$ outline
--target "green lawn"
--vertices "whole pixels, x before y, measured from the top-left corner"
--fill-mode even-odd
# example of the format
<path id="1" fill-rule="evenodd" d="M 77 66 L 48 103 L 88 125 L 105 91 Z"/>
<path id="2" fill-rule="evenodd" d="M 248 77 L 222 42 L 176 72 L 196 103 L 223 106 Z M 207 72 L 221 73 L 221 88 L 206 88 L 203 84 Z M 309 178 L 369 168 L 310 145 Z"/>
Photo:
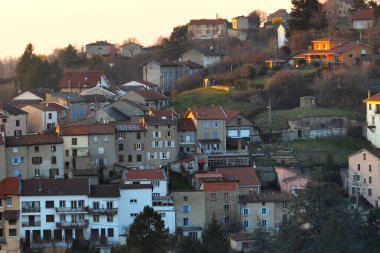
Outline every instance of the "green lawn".
<path id="1" fill-rule="evenodd" d="M 348 156 L 353 153 L 359 150 L 364 148 L 369 149 L 373 146 L 364 138 L 356 138 L 346 137 L 344 138 L 324 139 L 304 140 L 300 140 L 296 141 L 288 142 L 289 147 L 293 148 L 300 159 L 306 162 L 311 162 L 324 163 L 329 152 L 333 157 L 336 164 L 347 165 L 348 161 Z"/>
<path id="2" fill-rule="evenodd" d="M 171 101 L 172 107 L 179 113 L 185 112 L 187 108 L 192 107 L 198 107 L 215 105 L 216 106 L 223 106 L 224 109 L 229 110 L 234 110 L 243 111 L 248 104 L 240 101 L 235 101 L 232 96 L 241 92 L 242 91 L 231 91 L 229 92 L 212 88 L 200 88 L 194 90 L 183 92 L 174 97 Z"/>
<path id="3" fill-rule="evenodd" d="M 274 131 L 288 129 L 288 120 L 295 120 L 304 117 L 311 117 L 334 116 L 344 116 L 349 119 L 363 121 L 364 119 L 364 115 L 352 111 L 348 111 L 339 109 L 319 108 L 312 109 L 298 108 L 287 110 L 282 110 L 272 111 L 272 128 Z M 253 120 L 256 124 L 261 127 L 262 130 L 267 131 L 269 130 L 269 126 L 268 121 L 269 121 L 268 110 L 256 116 Z"/>

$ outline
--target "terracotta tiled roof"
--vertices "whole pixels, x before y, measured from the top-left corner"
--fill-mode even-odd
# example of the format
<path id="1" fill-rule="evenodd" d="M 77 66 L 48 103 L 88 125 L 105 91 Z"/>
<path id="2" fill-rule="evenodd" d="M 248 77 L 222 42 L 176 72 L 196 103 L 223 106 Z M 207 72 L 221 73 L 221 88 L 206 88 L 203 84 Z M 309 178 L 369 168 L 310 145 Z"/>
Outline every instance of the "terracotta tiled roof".
<path id="1" fill-rule="evenodd" d="M 178 131 L 197 131 L 197 129 L 192 119 L 188 118 L 180 118 L 178 122 Z"/>
<path id="2" fill-rule="evenodd" d="M 19 181 L 17 177 L 8 177 L 1 180 L 0 181 L 0 196 L 14 195 L 18 195 L 20 194 L 19 189 L 20 189 L 19 185 Z"/>
<path id="3" fill-rule="evenodd" d="M 151 111 L 152 115 L 154 115 L 156 117 L 168 117 L 166 118 L 176 117 L 177 119 L 178 115 L 173 109 L 168 109 L 160 110 L 152 109 Z"/>
<path id="4" fill-rule="evenodd" d="M 232 119 L 237 116 L 240 112 L 236 111 L 228 111 L 226 112 L 227 118 L 228 121 Z"/>
<path id="5" fill-rule="evenodd" d="M 255 193 L 257 192 L 253 192 L 253 194 L 249 195 L 240 195 L 239 198 L 239 202 L 244 203 L 251 203 L 272 202 L 277 202 L 294 201 L 295 199 L 294 195 L 292 193 L 280 192 L 267 191 L 263 191 L 259 194 Z"/>
<path id="6" fill-rule="evenodd" d="M 64 136 L 86 135 L 99 135 L 114 134 L 115 132 L 114 128 L 112 125 L 106 124 L 97 124 L 93 125 L 89 125 L 71 126 L 64 126 L 60 127 L 61 134 Z"/>
<path id="7" fill-rule="evenodd" d="M 165 180 L 166 178 L 165 172 L 161 169 L 129 169 L 124 171 L 124 178 L 127 180 Z"/>
<path id="8" fill-rule="evenodd" d="M 90 189 L 89 182 L 87 178 L 77 178 L 75 179 L 40 179 L 22 180 L 21 195 L 24 196 L 57 196 L 80 195 L 90 195 Z"/>
<path id="9" fill-rule="evenodd" d="M 42 111 L 57 111 L 68 110 L 70 109 L 66 107 L 57 103 L 53 102 L 51 103 L 44 103 L 36 104 L 32 105 L 33 107 Z"/>
<path id="10" fill-rule="evenodd" d="M 347 39 L 343 39 L 338 37 L 334 35 L 329 35 L 331 36 L 322 37 L 311 41 L 314 42 L 323 42 L 327 41 L 332 42 L 347 42 L 351 41 Z"/>
<path id="11" fill-rule="evenodd" d="M 34 134 L 30 135 L 14 136 L 6 137 L 5 139 L 6 145 L 7 147 L 14 146 L 21 146 L 38 145 L 59 144 L 63 143 L 63 139 L 58 136 L 57 134 L 53 133 L 46 133 L 44 134 Z"/>
<path id="12" fill-rule="evenodd" d="M 222 179 L 223 177 L 224 176 L 220 173 L 215 171 L 216 172 L 209 172 L 203 173 L 199 172 L 195 173 L 195 177 L 199 179 Z"/>
<path id="13" fill-rule="evenodd" d="M 207 25 L 218 24 L 222 24 L 228 22 L 224 19 L 192 19 L 191 21 L 190 19 L 189 25 Z"/>
<path id="14" fill-rule="evenodd" d="M 227 119 L 227 116 L 225 112 L 221 106 L 211 106 L 213 107 L 189 108 L 189 109 L 192 113 L 196 119 L 201 120 L 207 120 L 214 119 L 216 120 Z"/>
<path id="15" fill-rule="evenodd" d="M 236 181 L 204 181 L 200 189 L 208 192 L 225 191 L 233 191 L 237 190 L 238 184 L 238 182 Z"/>
<path id="16" fill-rule="evenodd" d="M 195 158 L 189 157 L 184 157 L 186 158 L 182 158 L 178 160 L 178 162 L 183 163 L 188 163 L 195 160 L 193 159 Z"/>
<path id="17" fill-rule="evenodd" d="M 133 92 L 137 93 L 138 94 L 144 98 L 146 100 L 168 100 L 169 98 L 163 94 L 159 92 L 152 90 L 134 90 Z"/>
<path id="18" fill-rule="evenodd" d="M 352 20 L 372 20 L 373 18 L 373 9 L 371 8 L 359 8 L 351 17 Z"/>
<path id="19" fill-rule="evenodd" d="M 58 88 L 79 88 L 77 87 L 84 88 L 92 88 L 96 86 L 101 77 L 104 73 L 100 71 L 82 71 L 80 72 L 66 71 L 63 73 L 63 77 L 60 82 L 58 86 Z"/>
<path id="20" fill-rule="evenodd" d="M 238 183 L 239 187 L 249 186 L 256 185 L 261 185 L 261 183 L 259 179 L 256 174 L 255 170 L 251 167 L 232 167 L 228 168 L 218 168 L 216 171 L 222 174 L 224 179 L 227 180 L 236 180 L 240 181 Z"/>
<path id="21" fill-rule="evenodd" d="M 364 100 L 364 102 L 371 101 L 376 102 L 380 102 L 380 92 L 378 93 L 377 93 L 374 95 Z"/>

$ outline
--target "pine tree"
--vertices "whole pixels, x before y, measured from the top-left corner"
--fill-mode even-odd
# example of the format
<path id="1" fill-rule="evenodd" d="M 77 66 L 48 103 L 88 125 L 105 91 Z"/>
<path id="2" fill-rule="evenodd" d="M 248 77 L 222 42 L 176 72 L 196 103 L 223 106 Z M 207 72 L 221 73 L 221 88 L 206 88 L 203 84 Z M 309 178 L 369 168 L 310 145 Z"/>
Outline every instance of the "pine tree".
<path id="1" fill-rule="evenodd" d="M 159 214 L 151 207 L 145 206 L 142 212 L 137 215 L 129 229 L 127 240 L 127 245 L 129 250 L 132 250 L 132 252 L 151 253 L 159 253 L 164 252 L 165 246 L 165 241 L 168 235 L 168 232 L 165 228 L 164 222 Z"/>
<path id="2" fill-rule="evenodd" d="M 229 250 L 229 245 L 227 239 L 224 237 L 223 230 L 220 223 L 217 220 L 215 216 L 213 216 L 208 224 L 207 224 L 205 229 L 202 234 L 202 241 L 204 249 L 206 253 L 227 253 Z"/>

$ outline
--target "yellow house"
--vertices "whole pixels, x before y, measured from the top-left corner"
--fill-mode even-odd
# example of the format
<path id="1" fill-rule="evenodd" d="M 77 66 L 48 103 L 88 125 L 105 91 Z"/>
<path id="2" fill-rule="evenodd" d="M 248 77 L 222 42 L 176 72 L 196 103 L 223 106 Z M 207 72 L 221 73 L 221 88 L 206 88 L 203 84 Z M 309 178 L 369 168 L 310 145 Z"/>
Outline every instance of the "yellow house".
<path id="1" fill-rule="evenodd" d="M 0 215 L 1 213 L 0 222 L 0 253 L 20 253 L 20 246 L 19 233 L 18 228 L 20 227 L 19 222 L 19 218 L 20 208 L 19 204 L 20 202 L 19 198 L 20 194 L 19 179 L 16 177 L 7 177 L 7 178 L 0 180 Z"/>

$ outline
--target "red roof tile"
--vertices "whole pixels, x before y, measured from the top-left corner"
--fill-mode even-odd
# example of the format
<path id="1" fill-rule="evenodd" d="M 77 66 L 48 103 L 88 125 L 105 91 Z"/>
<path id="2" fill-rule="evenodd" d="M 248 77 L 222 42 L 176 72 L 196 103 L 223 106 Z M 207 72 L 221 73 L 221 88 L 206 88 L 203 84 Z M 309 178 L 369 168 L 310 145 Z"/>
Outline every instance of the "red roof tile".
<path id="1" fill-rule="evenodd" d="M 197 129 L 192 119 L 188 118 L 181 118 L 178 122 L 178 131 L 197 131 Z"/>
<path id="2" fill-rule="evenodd" d="M 178 115 L 173 109 L 168 109 L 160 110 L 152 109 L 151 111 L 153 116 L 158 117 L 168 117 L 166 118 L 176 117 L 177 119 Z"/>
<path id="3" fill-rule="evenodd" d="M 223 177 L 223 175 L 221 173 L 217 172 L 209 172 L 205 173 L 197 172 L 196 174 L 195 172 L 195 177 L 199 179 L 222 179 Z"/>
<path id="4" fill-rule="evenodd" d="M 188 163 L 195 160 L 193 159 L 195 158 L 189 157 L 184 157 L 186 158 L 182 158 L 178 160 L 178 162 L 183 163 Z"/>
<path id="5" fill-rule="evenodd" d="M 236 181 L 206 181 L 204 182 L 203 183 L 201 189 L 202 190 L 209 192 L 224 191 L 233 191 L 237 190 L 238 184 L 238 182 Z"/>
<path id="6" fill-rule="evenodd" d="M 249 186 L 256 185 L 261 185 L 261 183 L 255 171 L 252 167 L 232 167 L 228 168 L 218 168 L 216 171 L 222 174 L 224 179 L 227 180 L 236 180 L 240 181 L 238 183 L 239 187 Z"/>
<path id="7" fill-rule="evenodd" d="M 97 84 L 101 77 L 104 73 L 100 71 L 87 71 L 77 72 L 69 71 L 65 71 L 61 80 L 58 86 L 58 88 L 79 88 L 77 87 L 84 88 L 91 88 L 96 87 Z"/>
<path id="8" fill-rule="evenodd" d="M 51 103 L 46 103 L 34 104 L 32 105 L 33 107 L 43 111 L 57 111 L 68 110 L 70 109 L 66 107 L 57 103 L 53 102 Z"/>
<path id="9" fill-rule="evenodd" d="M 166 179 L 166 176 L 163 170 L 161 169 L 129 169 L 125 171 L 124 174 L 126 180 L 162 180 Z"/>
<path id="10" fill-rule="evenodd" d="M 272 202 L 290 202 L 295 201 L 295 197 L 292 193 L 282 192 L 266 191 L 262 191 L 259 195 L 255 192 L 249 195 L 240 195 L 239 198 L 239 202 L 242 203 L 251 203 Z"/>
<path id="11" fill-rule="evenodd" d="M 7 147 L 12 146 L 21 146 L 38 145 L 59 144 L 63 143 L 63 139 L 58 136 L 57 134 L 53 133 L 46 133 L 44 134 L 37 134 L 18 136 L 14 136 L 6 137 L 5 139 L 6 145 Z"/>
<path id="12" fill-rule="evenodd" d="M 374 95 L 369 98 L 365 99 L 364 102 L 371 101 L 380 102 L 380 92 Z"/>
<path id="13" fill-rule="evenodd" d="M 226 112 L 227 116 L 227 120 L 230 120 L 237 116 L 240 112 L 236 111 L 228 111 Z"/>
<path id="14" fill-rule="evenodd" d="M 213 107 L 194 108 L 190 108 L 187 110 L 191 111 L 195 118 L 199 120 L 204 120 L 217 119 L 215 120 L 222 119 L 227 119 L 227 116 L 225 112 L 221 106 L 211 106 Z"/>
<path id="15" fill-rule="evenodd" d="M 359 8 L 351 17 L 351 18 L 353 21 L 356 20 L 372 20 L 373 18 L 373 9 L 371 8 Z"/>
<path id="16" fill-rule="evenodd" d="M 14 195 L 18 195 L 20 194 L 19 189 L 20 189 L 19 185 L 19 181 L 17 177 L 8 177 L 1 180 L 0 181 L 0 196 Z"/>
<path id="17" fill-rule="evenodd" d="M 168 100 L 169 98 L 163 94 L 159 92 L 152 90 L 136 90 L 132 91 L 143 97 L 144 99 L 149 100 Z"/>
<path id="18" fill-rule="evenodd" d="M 224 19 L 192 19 L 191 21 L 190 19 L 189 25 L 207 25 L 218 24 L 222 24 L 228 22 Z"/>
<path id="19" fill-rule="evenodd" d="M 60 131 L 63 136 L 88 135 L 95 135 L 110 134 L 114 134 L 115 132 L 114 128 L 112 125 L 106 124 L 96 124 L 94 125 L 88 125 L 70 126 L 66 126 L 60 127 Z"/>

